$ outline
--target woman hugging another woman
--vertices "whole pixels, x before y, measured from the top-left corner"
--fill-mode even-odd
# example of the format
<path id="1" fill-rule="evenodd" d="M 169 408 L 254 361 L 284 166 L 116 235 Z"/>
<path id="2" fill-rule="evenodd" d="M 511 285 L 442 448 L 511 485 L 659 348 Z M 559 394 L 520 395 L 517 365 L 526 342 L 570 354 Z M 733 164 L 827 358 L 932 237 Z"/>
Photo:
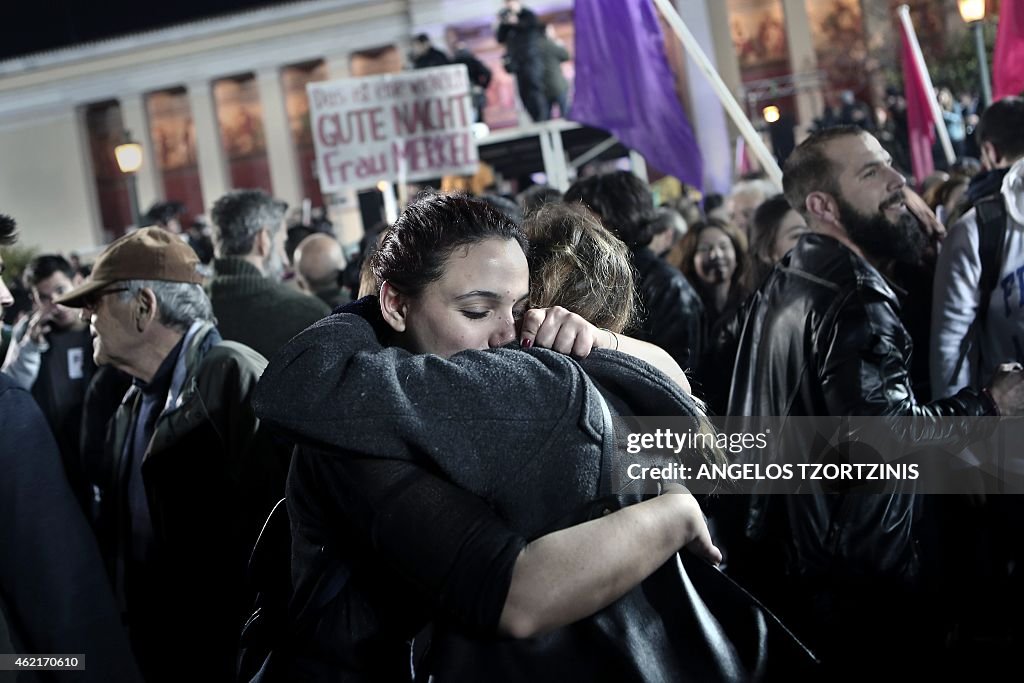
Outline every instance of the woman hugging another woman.
<path id="1" fill-rule="evenodd" d="M 602 481 L 602 447 L 612 436 L 608 412 L 695 417 L 701 415 L 686 392 L 681 370 L 660 350 L 622 335 L 632 298 L 630 270 L 591 270 L 593 260 L 615 262 L 626 254 L 592 218 L 576 211 L 537 215 L 531 229 L 540 256 L 557 242 L 555 228 L 569 235 L 565 267 L 552 258 L 531 261 L 524 231 L 482 202 L 459 196 L 432 195 L 409 206 L 385 237 L 372 262 L 380 295 L 364 298 L 302 332 L 273 358 L 256 392 L 257 414 L 297 443 L 286 493 L 293 534 L 292 573 L 297 600 L 310 602 L 318 612 L 311 626 L 297 636 L 281 679 L 302 680 L 512 680 L 528 674 L 537 680 L 568 680 L 597 670 L 622 680 L 664 680 L 676 672 L 686 647 L 644 655 L 643 648 L 620 647 L 644 629 L 642 645 L 671 637 L 655 606 L 633 599 L 626 610 L 614 607 L 684 547 L 715 564 L 720 560 L 695 499 L 680 487 L 665 486 L 666 495 L 632 499 L 621 509 L 590 519 L 580 512 L 609 491 Z M 581 638 L 590 640 L 592 659 L 582 669 L 577 650 L 564 649 Z M 420 644 L 411 674 L 409 641 Z M 555 304 L 578 306 L 592 321 Z"/>

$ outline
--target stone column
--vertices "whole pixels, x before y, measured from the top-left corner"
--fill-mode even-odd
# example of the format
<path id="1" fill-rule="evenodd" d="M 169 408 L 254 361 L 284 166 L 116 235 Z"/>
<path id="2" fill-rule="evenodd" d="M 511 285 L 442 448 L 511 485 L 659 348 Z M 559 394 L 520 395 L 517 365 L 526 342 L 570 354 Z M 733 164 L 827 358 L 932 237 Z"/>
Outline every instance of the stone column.
<path id="1" fill-rule="evenodd" d="M 278 68 L 260 69 L 257 75 L 263 121 L 263 127 L 272 186 L 274 195 L 288 202 L 291 207 L 300 206 L 303 195 L 298 167 L 297 157 L 285 106 L 285 97 Z"/>
<path id="2" fill-rule="evenodd" d="M 215 201 L 226 193 L 231 187 L 228 173 L 226 157 L 221 140 L 212 91 L 212 84 L 208 81 L 200 81 L 187 84 L 190 107 L 195 129 L 195 141 L 201 189 L 203 194 L 204 212 L 208 213 Z"/>
<path id="3" fill-rule="evenodd" d="M 342 55 L 337 54 L 324 57 L 324 62 L 330 79 L 340 79 L 347 78 L 351 75 L 350 66 L 350 56 L 347 54 Z"/>
<path id="4" fill-rule="evenodd" d="M 686 58 L 688 97 L 693 118 L 692 124 L 704 162 L 704 193 L 728 193 L 732 182 L 732 141 L 737 133 L 729 123 L 724 109 L 706 77 L 692 58 Z M 738 63 L 734 52 L 729 29 L 727 7 L 718 0 L 676 0 L 675 5 L 699 44 L 734 95 L 739 91 L 740 79 Z"/>
<path id="5" fill-rule="evenodd" d="M 694 26 L 700 27 L 703 35 L 695 34 L 730 91 L 739 99 L 742 83 L 739 62 L 732 40 L 728 3 L 721 0 L 676 0 L 682 17 L 686 17 L 687 24 L 694 32 Z M 682 12 L 685 5 L 686 13 Z"/>
<path id="6" fill-rule="evenodd" d="M 806 89 L 804 84 L 819 69 L 804 0 L 782 0 L 790 64 L 796 87 L 795 100 L 797 109 L 795 134 L 797 144 L 806 136 L 815 118 L 821 115 L 824 109 L 824 100 L 820 85 Z"/>

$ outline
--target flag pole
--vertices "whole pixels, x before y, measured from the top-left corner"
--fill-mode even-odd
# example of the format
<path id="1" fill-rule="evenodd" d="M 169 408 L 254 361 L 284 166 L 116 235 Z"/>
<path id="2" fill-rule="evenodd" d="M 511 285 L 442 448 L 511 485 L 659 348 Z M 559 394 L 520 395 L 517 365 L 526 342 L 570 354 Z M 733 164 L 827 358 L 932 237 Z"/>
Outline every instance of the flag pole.
<path id="1" fill-rule="evenodd" d="M 915 66 L 921 74 L 926 90 L 928 103 L 947 162 L 950 166 L 955 162 L 955 157 L 947 129 L 938 104 L 937 98 L 930 75 L 925 65 L 923 56 L 910 15 L 909 5 L 903 4 L 898 9 L 898 15 L 907 35 L 914 58 Z"/>
<path id="2" fill-rule="evenodd" d="M 652 0 L 678 37 L 689 55 L 708 79 L 718 98 L 750 148 L 773 183 L 781 189 L 782 185 L 782 172 L 776 160 L 713 66 L 695 38 L 682 20 L 674 6 L 667 0 Z"/>

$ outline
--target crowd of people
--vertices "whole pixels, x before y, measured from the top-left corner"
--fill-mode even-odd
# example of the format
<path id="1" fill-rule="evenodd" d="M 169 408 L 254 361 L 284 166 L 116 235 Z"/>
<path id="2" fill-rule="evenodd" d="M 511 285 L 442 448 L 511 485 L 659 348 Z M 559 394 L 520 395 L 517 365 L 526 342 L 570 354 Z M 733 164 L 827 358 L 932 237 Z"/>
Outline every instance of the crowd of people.
<path id="1" fill-rule="evenodd" d="M 909 171 L 911 167 L 907 104 L 906 99 L 901 89 L 891 86 L 886 88 L 884 101 L 874 110 L 849 90 L 842 91 L 836 96 L 828 98 L 824 111 L 814 122 L 815 128 L 826 128 L 842 125 L 855 125 L 875 135 L 893 158 L 898 167 Z M 955 95 L 950 87 L 940 86 L 936 94 L 937 104 L 952 147 L 954 162 L 948 160 L 938 135 L 932 149 L 934 164 L 939 171 L 951 171 L 966 159 L 980 159 L 980 150 L 974 134 L 979 122 L 982 107 L 978 93 L 964 92 Z"/>
<path id="2" fill-rule="evenodd" d="M 919 446 L 967 447 L 984 439 L 974 418 L 1024 415 L 1024 141 L 1024 99 L 1009 97 L 991 105 L 977 120 L 978 163 L 964 162 L 913 189 L 887 147 L 861 124 L 821 126 L 785 162 L 782 187 L 747 178 L 719 201 L 655 203 L 649 184 L 624 170 L 581 177 L 564 193 L 537 185 L 514 197 L 423 194 L 392 224 L 370 229 L 351 263 L 327 223 L 287 228 L 287 205 L 260 190 L 233 190 L 213 203 L 210 220 L 182 228 L 183 205 L 161 201 L 146 214 L 149 225 L 115 240 L 89 265 L 57 253 L 36 255 L 21 274 L 19 298 L 0 281 L 0 304 L 13 314 L 0 369 L 0 538 L 0 652 L 86 653 L 85 680 L 637 680 L 746 680 L 730 644 L 678 618 L 684 604 L 651 599 L 682 551 L 720 568 L 754 592 L 820 659 L 811 681 L 913 675 L 975 652 L 1010 658 L 1021 641 L 1021 627 L 1009 614 L 1021 604 L 1024 508 L 1015 496 L 942 499 L 902 487 L 868 495 L 826 493 L 695 496 L 676 483 L 609 503 L 607 460 L 618 417 L 652 415 L 692 419 L 713 432 L 708 416 L 918 418 L 893 424 L 894 439 Z M 543 84 L 540 27 L 531 11 L 510 0 L 501 15 L 497 38 L 507 46 L 525 106 L 536 121 L 567 104 Z M 285 605 L 253 607 L 258 537 L 284 568 Z M 413 43 L 417 68 L 451 63 L 424 35 Z M 682 453 L 688 465 L 725 464 L 730 456 L 715 448 Z M 15 219 L 0 215 L 0 246 L 18 238 Z M 490 76 L 468 64 L 472 82 L 484 88 Z M 795 443 L 797 458 L 815 444 Z M 272 528 L 286 530 L 274 548 Z"/>

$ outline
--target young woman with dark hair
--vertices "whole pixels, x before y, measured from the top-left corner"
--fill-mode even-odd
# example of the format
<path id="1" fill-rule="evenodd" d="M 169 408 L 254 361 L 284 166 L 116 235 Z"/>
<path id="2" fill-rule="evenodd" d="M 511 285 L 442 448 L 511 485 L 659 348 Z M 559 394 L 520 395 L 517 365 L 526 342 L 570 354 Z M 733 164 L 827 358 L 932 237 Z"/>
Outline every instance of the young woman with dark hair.
<path id="1" fill-rule="evenodd" d="M 723 220 L 712 218 L 694 226 L 669 254 L 668 261 L 679 268 L 693 284 L 703 302 L 708 326 L 708 336 L 703 346 L 704 352 L 696 365 L 695 380 L 697 392 L 717 414 L 723 414 L 729 390 L 734 353 L 730 327 L 735 323 L 737 313 L 749 292 L 746 273 L 749 259 L 746 237 L 740 229 Z"/>
<path id="2" fill-rule="evenodd" d="M 669 258 L 692 282 L 703 300 L 709 328 L 713 336 L 717 323 L 743 301 L 748 291 L 746 273 L 749 258 L 747 239 L 743 232 L 730 223 L 716 219 L 710 219 L 704 223 L 695 225 L 671 253 Z"/>
<path id="3" fill-rule="evenodd" d="M 617 602 L 684 546 L 715 563 L 719 560 L 694 497 L 666 485 L 675 495 L 660 495 L 572 527 L 564 522 L 600 494 L 601 442 L 609 437 L 601 406 L 644 414 L 700 415 L 687 395 L 662 373 L 628 355 L 601 351 L 625 340 L 562 308 L 526 310 L 530 299 L 526 239 L 521 230 L 482 201 L 436 194 L 411 205 L 387 234 L 372 263 L 381 291 L 300 333 L 271 362 L 256 393 L 257 414 L 299 443 L 289 479 L 288 501 L 293 533 L 293 576 L 297 596 L 323 602 L 317 584 L 338 583 L 292 661 L 289 676 L 306 680 L 396 680 L 408 677 L 408 642 L 427 621 L 434 622 L 434 644 L 416 675 L 474 676 L 512 653 L 516 662 L 543 664 L 548 678 L 570 672 L 577 664 L 542 647 L 556 642 L 559 629 Z M 637 663 L 622 649 L 595 640 L 595 662 L 615 661 L 621 667 L 654 671 L 673 666 L 675 655 Z M 446 657 L 447 648 L 462 644 L 460 657 Z M 598 391 L 595 381 L 616 391 Z"/>
<path id="4" fill-rule="evenodd" d="M 581 204 L 596 214 L 602 224 L 626 244 L 631 252 L 632 264 L 636 271 L 641 312 L 634 334 L 639 339 L 653 343 L 667 351 L 680 366 L 688 370 L 695 367 L 702 353 L 702 345 L 706 337 L 705 314 L 702 303 L 694 288 L 678 269 L 671 266 L 650 249 L 651 241 L 660 228 L 651 190 L 646 183 L 629 172 L 618 171 L 580 179 L 567 190 L 564 199 L 566 204 Z"/>

